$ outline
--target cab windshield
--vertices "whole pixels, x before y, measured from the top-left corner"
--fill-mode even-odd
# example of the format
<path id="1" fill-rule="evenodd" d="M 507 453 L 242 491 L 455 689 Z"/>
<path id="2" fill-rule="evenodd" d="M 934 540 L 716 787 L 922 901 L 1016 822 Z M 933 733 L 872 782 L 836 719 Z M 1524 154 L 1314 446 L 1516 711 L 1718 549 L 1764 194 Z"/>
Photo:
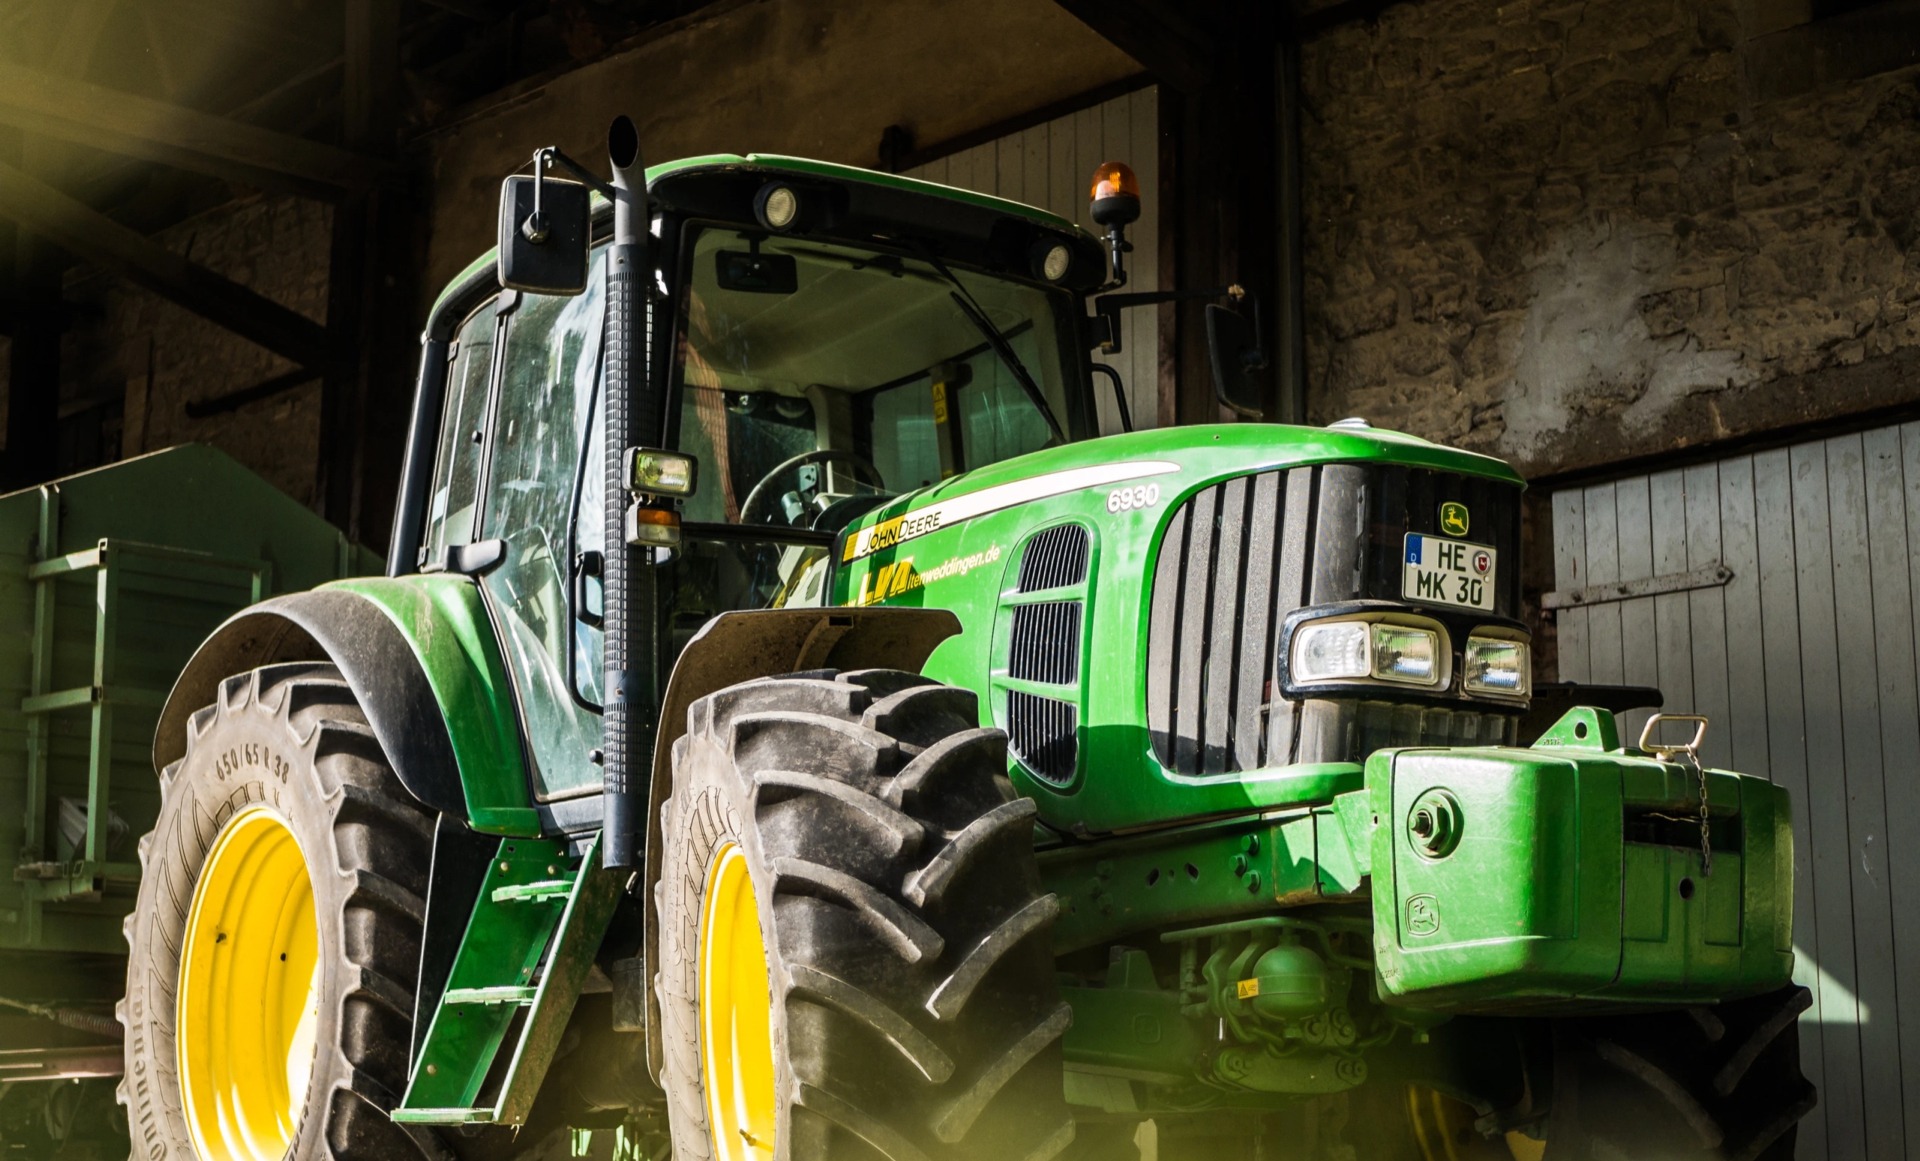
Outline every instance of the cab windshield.
<path id="1" fill-rule="evenodd" d="M 700 461 L 699 487 L 684 511 L 687 522 L 833 532 L 883 498 L 1085 434 L 1086 419 L 1073 352 L 1069 295 L 1001 279 L 905 252 L 888 252 L 724 227 L 693 227 L 674 357 L 680 401 L 677 445 Z"/>

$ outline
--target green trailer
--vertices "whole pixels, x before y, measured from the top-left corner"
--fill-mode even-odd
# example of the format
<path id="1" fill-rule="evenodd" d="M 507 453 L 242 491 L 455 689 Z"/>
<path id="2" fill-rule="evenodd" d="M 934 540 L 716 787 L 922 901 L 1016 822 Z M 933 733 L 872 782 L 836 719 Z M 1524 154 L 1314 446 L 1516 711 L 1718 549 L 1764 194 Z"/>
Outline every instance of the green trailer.
<path id="1" fill-rule="evenodd" d="M 262 602 L 223 624 L 184 667 L 154 733 L 162 788 L 131 932 L 124 1095 L 142 1159 L 490 1157 L 577 1127 L 576 1145 L 664 1161 L 1159 1161 L 1787 1158 L 1813 1094 L 1797 1067 L 1788 802 L 1763 778 L 1698 765 L 1699 722 L 1664 720 L 1639 740 L 1616 736 L 1617 691 L 1535 688 L 1520 590 L 1521 480 L 1501 461 L 1346 420 L 1323 428 L 1237 422 L 1099 436 L 1093 349 L 1116 349 L 1125 308 L 1203 298 L 1220 402 L 1257 417 L 1258 308 L 1239 287 L 1125 293 L 1126 230 L 1139 201 L 1124 165 L 1099 168 L 1090 211 L 1104 238 L 1030 207 L 895 176 L 781 156 L 714 156 L 641 170 L 635 129 L 622 117 L 609 137 L 612 183 L 548 149 L 503 188 L 499 248 L 454 280 L 429 315 L 388 574 Z"/>
<path id="2" fill-rule="evenodd" d="M 340 532 L 220 452 L 190 444 L 0 497 L 0 724 L 0 818 L 0 939 L 0 1149 L 51 1150 L 69 1134 L 113 1137 L 112 1086 L 57 1083 L 119 1074 L 122 1051 L 113 1009 L 123 990 L 127 947 L 122 925 L 135 902 L 138 880 L 137 843 L 152 827 L 161 797 L 149 759 L 154 725 L 174 678 L 202 640 L 234 611 L 273 595 L 380 568 L 382 562 L 349 544 Z"/>

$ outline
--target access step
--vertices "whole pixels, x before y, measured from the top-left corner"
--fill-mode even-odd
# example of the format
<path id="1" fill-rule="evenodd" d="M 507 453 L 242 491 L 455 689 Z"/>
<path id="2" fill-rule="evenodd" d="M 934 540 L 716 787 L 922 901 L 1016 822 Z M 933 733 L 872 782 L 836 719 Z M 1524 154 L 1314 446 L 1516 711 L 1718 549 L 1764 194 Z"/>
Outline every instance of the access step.
<path id="1" fill-rule="evenodd" d="M 448 990 L 442 1002 L 450 1005 L 461 1004 L 490 1005 L 506 1004 L 531 1005 L 537 997 L 538 989 L 533 986 L 508 986 L 471 987 Z"/>
<path id="2" fill-rule="evenodd" d="M 412 1109 L 402 1108 L 393 1110 L 389 1116 L 392 1121 L 402 1124 L 430 1124 L 437 1125 L 486 1124 L 493 1122 L 493 1111 L 489 1109 L 455 1108 L 445 1109 Z"/>
<path id="3" fill-rule="evenodd" d="M 493 902 L 565 900 L 571 893 L 573 885 L 571 880 L 551 879 L 522 884 L 509 885 L 496 888 L 491 896 Z"/>
<path id="4" fill-rule="evenodd" d="M 600 871 L 598 839 L 580 856 L 572 855 L 565 840 L 514 838 L 503 839 L 479 889 L 444 990 L 419 1046 L 405 1097 L 391 1115 L 398 1124 L 523 1124 L 573 1010 L 618 901 L 626 877 Z M 551 901 L 564 906 L 527 906 Z"/>

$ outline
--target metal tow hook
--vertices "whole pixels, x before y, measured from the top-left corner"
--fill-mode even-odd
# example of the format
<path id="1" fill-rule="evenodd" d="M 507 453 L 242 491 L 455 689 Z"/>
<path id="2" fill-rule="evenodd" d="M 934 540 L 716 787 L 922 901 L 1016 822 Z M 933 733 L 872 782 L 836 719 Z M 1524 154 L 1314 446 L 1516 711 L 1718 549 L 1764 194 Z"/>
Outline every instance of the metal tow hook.
<path id="1" fill-rule="evenodd" d="M 1709 791 L 1707 774 L 1698 756 L 1709 722 L 1706 716 L 1692 714 L 1653 714 L 1643 728 L 1638 748 L 1668 761 L 1674 761 L 1691 768 L 1695 775 L 1699 800 L 1698 818 L 1703 879 L 1710 876 L 1712 862 L 1709 811 Z M 1695 728 L 1691 739 L 1683 743 L 1661 743 L 1653 738 L 1661 724 L 1669 721 L 1694 723 Z"/>

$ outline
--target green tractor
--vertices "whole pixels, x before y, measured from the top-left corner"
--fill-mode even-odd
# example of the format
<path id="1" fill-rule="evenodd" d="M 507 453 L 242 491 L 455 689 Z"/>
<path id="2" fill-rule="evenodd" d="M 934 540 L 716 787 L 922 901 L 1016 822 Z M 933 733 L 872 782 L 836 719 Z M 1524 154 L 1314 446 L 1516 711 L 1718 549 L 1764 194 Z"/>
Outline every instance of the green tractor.
<path id="1" fill-rule="evenodd" d="M 1668 722 L 1626 746 L 1609 711 L 1532 684 L 1519 569 L 1521 481 L 1501 462 L 1349 421 L 1321 429 L 1241 423 L 1097 436 L 1094 349 L 1116 347 L 1121 308 L 1204 297 L 1220 399 L 1248 411 L 1259 331 L 1238 288 L 1117 295 L 1139 196 L 1123 166 L 1102 166 L 1091 211 L 1104 239 L 1031 207 L 899 177 L 779 156 L 711 156 L 641 170 L 633 125 L 610 132 L 611 183 L 551 149 L 503 187 L 499 248 L 452 282 L 429 317 L 388 575 L 255 604 L 205 642 L 161 711 L 155 751 L 165 789 L 131 925 L 124 1092 L 139 1158 L 493 1158 L 561 1139 L 577 1154 L 699 1161 L 1045 1161 L 1049 1158 L 1785 1158 L 1814 1094 L 1797 1067 L 1788 802 L 1764 779 L 1702 768 Z"/>

